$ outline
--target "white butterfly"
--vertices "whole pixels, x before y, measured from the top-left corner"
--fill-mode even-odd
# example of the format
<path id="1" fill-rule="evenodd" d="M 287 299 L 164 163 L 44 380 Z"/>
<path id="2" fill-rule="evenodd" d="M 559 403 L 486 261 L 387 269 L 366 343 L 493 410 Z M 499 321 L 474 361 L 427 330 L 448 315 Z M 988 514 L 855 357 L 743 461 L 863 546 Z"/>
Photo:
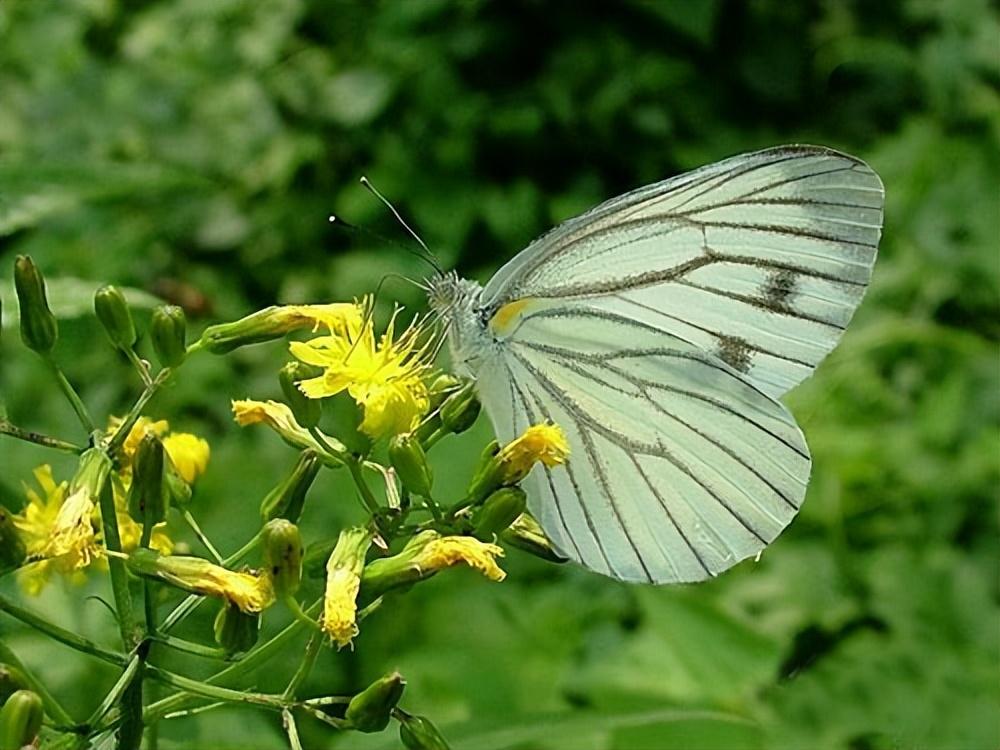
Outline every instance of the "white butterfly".
<path id="1" fill-rule="evenodd" d="M 454 363 L 471 374 L 500 441 L 510 441 L 532 424 L 551 419 L 566 431 L 572 454 L 564 467 L 535 469 L 527 481 L 530 508 L 559 552 L 594 571 L 625 581 L 664 583 L 704 580 L 761 551 L 790 523 L 803 501 L 810 472 L 810 453 L 795 419 L 777 399 L 808 376 L 837 342 L 862 298 L 872 273 L 882 223 L 883 187 L 877 175 L 862 161 L 824 147 L 787 146 L 741 155 L 617 197 L 553 229 L 504 265 L 485 287 L 448 273 L 430 281 L 430 304 L 446 320 Z"/>

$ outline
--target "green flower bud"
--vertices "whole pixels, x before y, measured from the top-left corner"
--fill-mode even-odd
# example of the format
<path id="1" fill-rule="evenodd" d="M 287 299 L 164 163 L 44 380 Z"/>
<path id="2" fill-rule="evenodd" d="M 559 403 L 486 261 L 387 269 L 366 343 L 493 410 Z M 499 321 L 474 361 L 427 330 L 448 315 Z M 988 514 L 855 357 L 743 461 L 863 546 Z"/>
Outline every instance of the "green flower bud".
<path id="1" fill-rule="evenodd" d="M 129 499 L 129 513 L 133 519 L 141 523 L 158 523 L 164 519 L 166 510 L 166 492 L 164 472 L 164 461 L 165 451 L 162 443 L 158 437 L 149 431 L 142 437 L 133 460 L 133 479 Z"/>
<path id="2" fill-rule="evenodd" d="M 205 329 L 199 341 L 200 346 L 215 354 L 225 354 L 243 346 L 273 340 L 278 338 L 302 325 L 302 317 L 294 312 L 294 308 L 273 306 L 264 309 L 233 322 L 214 325 Z"/>
<path id="3" fill-rule="evenodd" d="M 400 711 L 397 713 L 400 723 L 399 734 L 403 745 L 409 750 L 449 750 L 449 745 L 434 725 L 426 717 L 410 715 Z"/>
<path id="4" fill-rule="evenodd" d="M 256 643 L 258 639 L 260 622 L 260 615 L 256 613 L 245 613 L 238 607 L 230 603 L 226 602 L 219 611 L 214 623 L 214 634 L 216 642 L 221 646 L 229 657 L 249 651 Z"/>
<path id="5" fill-rule="evenodd" d="M 4 507 L 0 505 L 0 574 L 21 566 L 26 556 L 26 551 L 24 543 L 13 521 L 11 513 Z"/>
<path id="6" fill-rule="evenodd" d="M 442 424 L 448 431 L 457 434 L 465 431 L 471 427 L 478 417 L 481 409 L 481 404 L 476 394 L 474 382 L 470 381 L 446 398 L 440 408 L 440 416 Z"/>
<path id="7" fill-rule="evenodd" d="M 431 384 L 429 388 L 430 406 L 432 411 L 438 408 L 448 396 L 461 388 L 462 381 L 450 374 L 445 373 L 438 376 Z"/>
<path id="8" fill-rule="evenodd" d="M 42 700 L 37 694 L 29 690 L 19 690 L 11 695 L 0 710 L 0 750 L 18 750 L 33 743 L 41 727 L 44 712 Z"/>
<path id="9" fill-rule="evenodd" d="M 31 686 L 20 667 L 9 664 L 0 664 L 0 704 L 2 704 L 12 695 L 17 691 L 26 689 Z"/>
<path id="10" fill-rule="evenodd" d="M 150 335 L 155 353 L 162 366 L 167 367 L 176 367 L 184 361 L 186 354 L 186 317 L 182 308 L 172 305 L 164 305 L 158 307 L 153 311 L 151 320 Z"/>
<path id="11" fill-rule="evenodd" d="M 555 550 L 539 524 L 529 513 L 525 512 L 512 523 L 500 536 L 503 541 L 528 553 L 550 562 L 565 563 L 566 558 L 558 554 Z"/>
<path id="12" fill-rule="evenodd" d="M 433 479 L 432 472 L 427 462 L 427 458 L 421 443 L 414 434 L 400 434 L 390 440 L 388 451 L 390 461 L 404 487 L 412 493 L 422 497 L 430 496 Z"/>
<path id="13" fill-rule="evenodd" d="M 279 381 L 285 400 L 296 420 L 303 427 L 309 429 L 317 426 L 321 416 L 321 401 L 317 399 L 309 399 L 298 387 L 296 383 L 314 376 L 314 372 L 309 367 L 298 362 L 288 362 L 279 372 Z"/>
<path id="14" fill-rule="evenodd" d="M 265 523 L 275 518 L 284 518 L 294 523 L 299 519 L 309 489 L 321 467 L 321 462 L 317 453 L 311 450 L 303 450 L 291 473 L 265 496 L 260 507 L 261 518 Z"/>
<path id="15" fill-rule="evenodd" d="M 97 317 L 104 328 L 112 344 L 117 347 L 124 350 L 129 349 L 134 346 L 137 336 L 133 320 L 128 305 L 122 292 L 116 286 L 107 285 L 97 290 L 94 297 L 94 309 Z"/>
<path id="16" fill-rule="evenodd" d="M 56 319 L 50 310 L 47 302 L 44 278 L 29 256 L 17 256 L 15 261 L 14 278 L 20 313 L 20 329 L 22 341 L 31 349 L 45 355 L 53 350 L 58 334 L 58 327 Z"/>
<path id="17" fill-rule="evenodd" d="M 164 472 L 164 491 L 166 499 L 165 507 L 172 505 L 183 508 L 188 505 L 193 495 L 193 491 L 191 485 L 186 482 L 175 469 L 172 465 L 168 463 Z"/>
<path id="18" fill-rule="evenodd" d="M 303 557 L 304 551 L 298 526 L 285 519 L 278 518 L 268 522 L 263 529 L 263 565 L 266 572 L 271 578 L 274 593 L 279 598 L 296 593 L 301 582 Z"/>
<path id="19" fill-rule="evenodd" d="M 469 486 L 468 494 L 475 504 L 480 502 L 494 490 L 502 485 L 502 473 L 499 459 L 500 447 L 498 440 L 493 440 L 483 450 Z"/>
<path id="20" fill-rule="evenodd" d="M 397 671 L 381 678 L 353 697 L 349 703 L 344 716 L 356 731 L 368 733 L 383 731 L 388 725 L 392 711 L 401 697 L 406 683 Z"/>
<path id="21" fill-rule="evenodd" d="M 474 535 L 482 541 L 492 541 L 496 535 L 506 529 L 524 512 L 526 505 L 526 493 L 519 487 L 504 487 L 495 491 L 486 499 L 474 518 Z"/>

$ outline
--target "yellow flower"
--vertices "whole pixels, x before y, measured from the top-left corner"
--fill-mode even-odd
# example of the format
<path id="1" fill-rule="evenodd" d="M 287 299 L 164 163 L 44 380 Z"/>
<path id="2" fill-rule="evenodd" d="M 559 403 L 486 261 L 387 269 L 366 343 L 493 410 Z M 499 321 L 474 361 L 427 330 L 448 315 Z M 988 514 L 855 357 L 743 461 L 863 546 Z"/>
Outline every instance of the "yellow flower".
<path id="1" fill-rule="evenodd" d="M 210 454 L 209 444 L 204 439 L 189 433 L 172 433 L 163 439 L 163 447 L 180 476 L 187 484 L 193 484 L 196 480 L 206 469 Z"/>
<path id="2" fill-rule="evenodd" d="M 129 556 L 128 565 L 136 574 L 157 578 L 189 592 L 224 599 L 244 612 L 250 614 L 260 612 L 272 604 L 275 598 L 269 577 L 251 572 L 233 571 L 197 557 L 187 556 L 165 556 L 140 548 Z"/>
<path id="3" fill-rule="evenodd" d="M 519 437 L 502 448 L 497 457 L 504 483 L 518 482 L 526 476 L 537 461 L 550 468 L 564 462 L 569 455 L 569 446 L 563 431 L 557 425 L 547 424 L 539 424 L 530 427 Z"/>
<path id="4" fill-rule="evenodd" d="M 20 582 L 28 593 L 35 594 L 40 592 L 54 572 L 69 574 L 77 573 L 103 556 L 103 548 L 99 542 L 99 515 L 97 511 L 97 498 L 108 478 L 111 463 L 99 449 L 90 449 L 82 455 L 77 471 L 71 483 L 56 484 L 49 466 L 42 466 L 35 470 L 35 476 L 45 497 L 26 485 L 28 504 L 13 520 L 24 541 L 28 558 L 33 562 L 19 571 Z"/>
<path id="5" fill-rule="evenodd" d="M 153 420 L 146 416 L 141 416 L 134 424 L 122 445 L 123 467 L 120 474 L 126 486 L 130 483 L 132 461 L 139 444 L 148 432 L 162 438 L 164 447 L 179 476 L 188 484 L 192 484 L 206 470 L 210 455 L 210 446 L 204 439 L 189 433 L 170 432 L 169 423 L 165 420 Z M 113 434 L 121 424 L 121 418 L 113 417 L 109 421 L 108 435 Z"/>
<path id="6" fill-rule="evenodd" d="M 169 430 L 169 423 L 165 420 L 159 420 L 155 421 L 146 416 L 141 416 L 134 423 L 122 445 L 122 453 L 125 459 L 122 463 L 130 474 L 132 460 L 139 445 L 145 435 L 151 433 L 162 438 Z M 121 425 L 123 420 L 118 417 L 112 416 L 109 420 L 108 435 L 113 435 Z"/>
<path id="7" fill-rule="evenodd" d="M 41 557 L 51 559 L 60 559 L 64 570 L 77 570 L 85 567 L 102 554 L 102 550 L 97 541 L 97 534 L 94 523 L 96 503 L 86 488 L 82 487 L 67 498 L 59 510 L 50 531 L 48 540 L 38 553 Z"/>
<path id="8" fill-rule="evenodd" d="M 395 315 L 382 338 L 377 340 L 371 318 L 371 299 L 367 298 L 355 306 L 359 317 L 341 329 L 305 342 L 293 342 L 290 346 L 291 353 L 302 362 L 324 368 L 323 375 L 299 382 L 300 389 L 308 398 L 326 398 L 346 390 L 365 413 L 360 429 L 373 438 L 388 436 L 412 430 L 429 408 L 429 394 L 425 379 L 430 373 L 431 346 L 423 338 L 423 327 L 414 323 L 394 341 Z"/>
<path id="9" fill-rule="evenodd" d="M 504 555 L 503 549 L 497 545 L 483 542 L 473 537 L 463 536 L 445 536 L 430 540 L 413 559 L 413 563 L 426 572 L 436 571 L 462 563 L 466 564 L 494 581 L 502 581 L 507 574 L 496 564 L 496 558 Z"/>
<path id="10" fill-rule="evenodd" d="M 50 465 L 43 465 L 36 468 L 33 473 L 39 489 L 23 484 L 28 501 L 21 513 L 13 517 L 13 521 L 25 544 L 28 559 L 37 559 L 48 542 L 50 532 L 65 500 L 68 482 L 56 483 Z M 33 596 L 40 593 L 54 573 L 59 572 L 61 561 L 40 559 L 20 568 L 17 573 L 17 581 L 27 593 Z M 73 577 L 77 582 L 81 578 L 77 572 Z"/>
<path id="11" fill-rule="evenodd" d="M 361 583 L 361 574 L 364 568 L 365 556 L 373 538 L 372 532 L 366 528 L 358 527 L 342 531 L 326 566 L 327 575 L 321 628 L 340 647 L 347 646 L 359 631 L 357 624 L 357 599 Z"/>
<path id="12" fill-rule="evenodd" d="M 332 437 L 321 433 L 323 444 L 319 443 L 308 430 L 298 424 L 291 410 L 286 404 L 277 401 L 233 400 L 232 407 L 235 421 L 241 426 L 264 424 L 275 430 L 288 444 L 301 449 L 310 448 L 321 454 L 333 453 L 346 456 L 348 450 L 339 441 Z"/>
<path id="13" fill-rule="evenodd" d="M 426 530 L 411 538 L 402 550 L 394 556 L 374 560 L 365 566 L 362 576 L 362 589 L 367 601 L 374 600 L 391 590 L 408 586 L 432 576 L 442 569 L 463 563 L 479 571 L 492 580 L 499 581 L 504 579 L 505 573 L 497 564 L 496 559 L 504 554 L 502 548 L 496 545 L 482 542 L 473 537 L 463 536 L 442 536 L 436 531 Z"/>

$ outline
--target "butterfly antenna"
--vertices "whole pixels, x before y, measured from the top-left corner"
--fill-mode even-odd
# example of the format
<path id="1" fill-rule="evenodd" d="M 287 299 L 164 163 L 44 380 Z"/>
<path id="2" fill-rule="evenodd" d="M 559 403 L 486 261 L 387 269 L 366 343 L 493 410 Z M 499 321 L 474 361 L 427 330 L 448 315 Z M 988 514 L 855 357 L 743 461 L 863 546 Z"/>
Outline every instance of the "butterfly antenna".
<path id="1" fill-rule="evenodd" d="M 390 201 L 377 190 L 371 183 L 365 175 L 360 178 L 361 184 L 367 189 L 387 207 L 404 229 L 419 245 L 425 253 L 424 257 L 437 273 L 443 275 L 444 272 L 437 259 L 417 233 L 410 227 Z"/>

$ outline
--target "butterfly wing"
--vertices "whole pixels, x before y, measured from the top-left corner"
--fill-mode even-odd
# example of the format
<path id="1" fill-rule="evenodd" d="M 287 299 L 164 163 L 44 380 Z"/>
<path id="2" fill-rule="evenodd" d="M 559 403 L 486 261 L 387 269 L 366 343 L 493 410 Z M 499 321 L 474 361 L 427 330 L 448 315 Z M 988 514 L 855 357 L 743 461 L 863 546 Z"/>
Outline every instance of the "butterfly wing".
<path id="1" fill-rule="evenodd" d="M 562 426 L 572 450 L 567 465 L 553 469 L 536 468 L 529 479 L 529 506 L 559 551 L 593 570 L 626 581 L 662 583 L 703 580 L 764 549 L 792 519 L 804 497 L 811 463 L 805 441 L 789 412 L 740 373 L 690 343 L 648 324 L 577 301 L 535 301 L 518 313 L 499 359 L 477 374 L 481 396 L 501 439 L 509 440 L 530 424 L 550 419 Z"/>
<path id="2" fill-rule="evenodd" d="M 806 378 L 837 342 L 862 297 L 870 279 L 882 223 L 883 187 L 877 175 L 862 161 L 828 149 L 809 146 L 788 146 L 742 155 L 617 197 L 549 232 L 504 266 L 484 289 L 483 302 L 492 310 L 522 299 L 587 300 L 591 305 L 656 327 L 720 358 L 772 396 L 779 396 Z"/>

